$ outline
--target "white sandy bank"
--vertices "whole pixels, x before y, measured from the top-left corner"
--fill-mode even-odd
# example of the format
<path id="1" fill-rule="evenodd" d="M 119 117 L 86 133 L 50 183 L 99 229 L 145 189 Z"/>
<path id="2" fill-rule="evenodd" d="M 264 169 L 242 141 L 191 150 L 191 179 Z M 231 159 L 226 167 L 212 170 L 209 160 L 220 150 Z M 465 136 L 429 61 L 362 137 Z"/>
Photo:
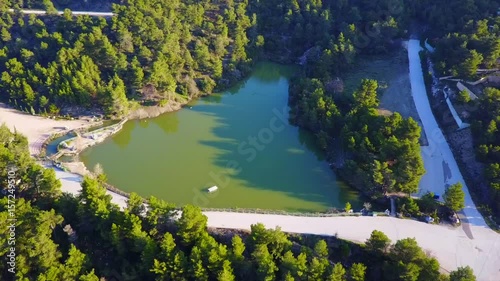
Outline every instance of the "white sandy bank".
<path id="1" fill-rule="evenodd" d="M 0 103 L 0 124 L 4 123 L 12 130 L 16 130 L 28 138 L 29 146 L 31 155 L 36 155 L 40 152 L 43 142 L 53 133 L 72 130 L 90 124 L 88 121 L 82 120 L 56 120 L 27 114 L 8 107 L 4 104 Z M 64 129 L 65 126 L 68 129 Z"/>

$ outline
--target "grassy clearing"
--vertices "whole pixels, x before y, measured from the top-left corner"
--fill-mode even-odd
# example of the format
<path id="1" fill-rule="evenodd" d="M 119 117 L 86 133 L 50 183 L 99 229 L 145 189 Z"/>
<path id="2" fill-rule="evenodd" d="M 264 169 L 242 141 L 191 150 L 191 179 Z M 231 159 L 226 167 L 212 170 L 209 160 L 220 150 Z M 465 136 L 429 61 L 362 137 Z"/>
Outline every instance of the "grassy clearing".
<path id="1" fill-rule="evenodd" d="M 379 85 L 381 105 L 380 109 L 385 112 L 388 111 L 392 112 L 396 111 L 400 113 L 405 117 L 411 117 L 418 118 L 413 102 L 410 85 L 409 76 L 408 60 L 406 50 L 402 48 L 401 49 L 386 55 L 366 57 L 361 57 L 351 71 L 345 75 L 344 79 L 345 93 L 351 94 L 359 85 L 361 80 L 367 78 L 377 80 Z M 415 111 L 413 115 L 411 111 Z"/>
<path id="2" fill-rule="evenodd" d="M 380 99 L 381 103 L 379 109 L 379 114 L 384 115 L 389 115 L 394 112 L 398 112 L 405 118 L 411 117 L 421 125 L 419 117 L 412 97 L 409 73 L 408 57 L 405 49 L 403 48 L 386 55 L 365 57 L 361 57 L 351 71 L 344 76 L 344 92 L 351 95 L 359 85 L 361 80 L 366 78 L 377 80 L 379 85 Z M 421 143 L 426 144 L 426 138 L 422 131 Z"/>
<path id="3" fill-rule="evenodd" d="M 378 81 L 382 94 L 387 89 L 388 83 L 392 78 L 393 76 L 398 74 L 398 70 L 396 68 L 401 62 L 391 55 L 386 55 L 382 56 L 378 56 L 360 57 L 357 62 L 353 67 L 353 70 L 347 73 L 344 78 L 344 84 L 345 88 L 344 92 L 350 94 L 357 89 L 362 79 L 373 79 Z"/>

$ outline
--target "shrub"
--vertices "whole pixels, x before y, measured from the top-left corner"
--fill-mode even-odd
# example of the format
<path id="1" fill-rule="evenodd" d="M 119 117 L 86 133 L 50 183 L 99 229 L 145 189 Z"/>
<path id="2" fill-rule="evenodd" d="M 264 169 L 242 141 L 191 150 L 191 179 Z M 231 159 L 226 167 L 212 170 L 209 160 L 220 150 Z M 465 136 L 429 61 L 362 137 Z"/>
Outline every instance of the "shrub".
<path id="1" fill-rule="evenodd" d="M 416 202 L 413 198 L 409 197 L 406 197 L 401 199 L 402 204 L 400 209 L 403 214 L 406 213 L 413 217 L 416 217 L 420 215 L 420 209 Z"/>
<path id="2" fill-rule="evenodd" d="M 418 202 L 417 203 L 419 207 L 420 211 L 424 212 L 425 213 L 431 213 L 438 209 L 438 204 L 434 198 L 434 193 L 430 192 L 428 192 L 419 199 L 414 201 Z"/>
<path id="3" fill-rule="evenodd" d="M 461 102 L 462 103 L 466 103 L 470 102 L 471 99 L 468 92 L 465 90 L 460 91 L 457 95 L 457 101 Z"/>
<path id="4" fill-rule="evenodd" d="M 352 209 L 352 207 L 350 203 L 348 202 L 346 202 L 345 207 L 345 212 L 350 212 Z"/>

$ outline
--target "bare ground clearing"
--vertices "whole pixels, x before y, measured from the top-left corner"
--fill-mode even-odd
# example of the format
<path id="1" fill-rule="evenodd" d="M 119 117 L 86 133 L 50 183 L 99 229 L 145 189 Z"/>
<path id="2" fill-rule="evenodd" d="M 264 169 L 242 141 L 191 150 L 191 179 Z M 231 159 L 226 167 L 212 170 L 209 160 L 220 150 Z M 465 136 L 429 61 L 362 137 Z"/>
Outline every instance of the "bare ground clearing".
<path id="1" fill-rule="evenodd" d="M 405 118 L 411 117 L 419 123 L 420 127 L 422 127 L 420 119 L 413 100 L 408 69 L 409 67 L 406 47 L 387 55 L 376 57 L 368 57 L 360 59 L 355 68 L 356 70 L 349 72 L 345 79 L 345 93 L 352 93 L 358 86 L 362 79 L 373 79 L 378 81 L 380 93 L 381 93 L 380 100 L 379 114 L 386 115 L 396 112 L 400 113 Z M 420 141 L 423 146 L 427 145 L 427 139 L 423 130 Z"/>

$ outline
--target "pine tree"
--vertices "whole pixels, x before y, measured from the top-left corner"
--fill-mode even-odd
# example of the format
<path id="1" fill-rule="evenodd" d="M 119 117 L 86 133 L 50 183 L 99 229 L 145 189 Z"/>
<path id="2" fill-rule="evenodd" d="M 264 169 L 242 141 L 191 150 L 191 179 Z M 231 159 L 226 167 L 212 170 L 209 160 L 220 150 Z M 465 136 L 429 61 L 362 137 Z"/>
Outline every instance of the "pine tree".
<path id="1" fill-rule="evenodd" d="M 391 242 L 391 240 L 382 232 L 377 230 L 373 230 L 370 237 L 365 243 L 367 250 L 373 253 L 382 253 L 386 252 Z"/>
<path id="2" fill-rule="evenodd" d="M 182 214 L 180 219 L 176 222 L 179 229 L 178 234 L 181 238 L 183 244 L 187 245 L 191 245 L 195 243 L 206 231 L 207 223 L 207 216 L 203 215 L 200 208 L 191 205 L 187 205 L 182 208 Z"/>
<path id="3" fill-rule="evenodd" d="M 376 80 L 363 79 L 360 86 L 357 91 L 353 95 L 354 99 L 358 107 L 369 108 L 375 108 L 379 105 L 379 101 L 377 97 L 377 91 L 378 85 Z"/>
<path id="4" fill-rule="evenodd" d="M 191 253 L 189 259 L 190 264 L 189 268 L 190 272 L 190 276 L 194 279 L 193 280 L 207 281 L 209 277 L 205 266 L 202 259 L 202 254 L 198 246 L 194 246 L 191 251 Z"/>
<path id="5" fill-rule="evenodd" d="M 217 281 L 233 281 L 235 280 L 235 276 L 234 276 L 230 261 L 226 260 L 223 262 L 223 266 L 222 269 L 219 273 L 217 279 Z"/>
<path id="6" fill-rule="evenodd" d="M 445 205 L 447 206 L 454 211 L 458 211 L 464 208 L 465 206 L 465 194 L 463 190 L 462 191 L 462 187 L 461 183 L 457 183 L 452 185 L 447 188 L 443 197 L 444 197 Z"/>
<path id="7" fill-rule="evenodd" d="M 366 271 L 367 267 L 364 264 L 360 263 L 355 263 L 353 264 L 352 264 L 349 270 L 349 280 L 352 281 L 364 281 L 365 279 Z"/>
<path id="8" fill-rule="evenodd" d="M 275 273 L 278 269 L 271 255 L 268 250 L 268 247 L 264 244 L 258 244 L 252 254 L 256 264 L 256 269 L 258 280 L 267 281 L 271 281 L 275 280 Z"/>
<path id="9" fill-rule="evenodd" d="M 319 240 L 315 245 L 314 247 L 314 251 L 317 256 L 321 258 L 328 258 L 328 247 L 327 243 L 323 240 Z"/>
<path id="10" fill-rule="evenodd" d="M 333 267 L 331 273 L 327 276 L 326 280 L 329 281 L 346 281 L 346 271 L 344 267 L 340 263 L 336 263 Z"/>

